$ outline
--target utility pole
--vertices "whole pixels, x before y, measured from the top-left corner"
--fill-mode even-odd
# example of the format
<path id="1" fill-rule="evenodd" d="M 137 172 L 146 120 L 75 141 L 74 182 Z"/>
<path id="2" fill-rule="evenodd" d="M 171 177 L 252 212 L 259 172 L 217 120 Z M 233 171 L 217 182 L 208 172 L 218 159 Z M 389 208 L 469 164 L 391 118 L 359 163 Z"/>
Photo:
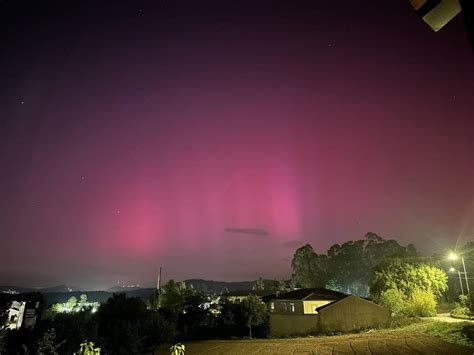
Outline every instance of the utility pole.
<path id="1" fill-rule="evenodd" d="M 463 285 L 461 275 L 461 273 L 459 269 L 457 270 L 458 272 L 459 280 L 461 288 L 461 292 L 463 296 L 464 294 Z"/>
<path id="2" fill-rule="evenodd" d="M 159 268 L 159 273 L 157 279 L 156 289 L 159 291 L 161 290 L 161 279 L 162 271 L 162 267 Z"/>
<path id="3" fill-rule="evenodd" d="M 464 257 L 461 257 L 462 263 L 463 266 L 465 279 L 466 283 L 466 287 L 469 298 L 471 297 L 470 295 L 470 291 L 469 286 L 467 273 L 464 260 Z"/>

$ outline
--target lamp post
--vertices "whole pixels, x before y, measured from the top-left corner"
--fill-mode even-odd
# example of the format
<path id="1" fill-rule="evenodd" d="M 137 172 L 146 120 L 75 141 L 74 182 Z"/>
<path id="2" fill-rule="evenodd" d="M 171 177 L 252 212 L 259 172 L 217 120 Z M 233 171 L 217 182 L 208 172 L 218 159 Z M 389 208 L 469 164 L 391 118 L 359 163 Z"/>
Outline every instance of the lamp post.
<path id="1" fill-rule="evenodd" d="M 465 265 L 464 259 L 465 258 L 461 257 L 462 262 L 464 271 L 464 276 L 465 276 L 467 292 L 470 298 L 470 292 L 468 280 L 467 273 Z"/>
<path id="2" fill-rule="evenodd" d="M 461 256 L 461 260 L 463 268 L 463 272 L 466 284 L 466 288 L 469 299 L 470 301 L 470 290 L 468 280 L 467 273 L 463 256 Z M 459 257 L 459 256 L 452 252 L 451 252 L 448 257 L 450 261 L 456 261 Z M 461 273 L 458 269 L 458 274 L 460 279 L 461 287 L 462 293 L 463 291 L 461 279 Z"/>
<path id="3" fill-rule="evenodd" d="M 463 285 L 460 271 L 458 270 L 460 269 L 455 269 L 454 267 L 450 267 L 449 271 L 452 272 L 453 272 L 457 271 L 459 278 L 460 286 L 461 290 L 461 294 L 464 295 Z"/>

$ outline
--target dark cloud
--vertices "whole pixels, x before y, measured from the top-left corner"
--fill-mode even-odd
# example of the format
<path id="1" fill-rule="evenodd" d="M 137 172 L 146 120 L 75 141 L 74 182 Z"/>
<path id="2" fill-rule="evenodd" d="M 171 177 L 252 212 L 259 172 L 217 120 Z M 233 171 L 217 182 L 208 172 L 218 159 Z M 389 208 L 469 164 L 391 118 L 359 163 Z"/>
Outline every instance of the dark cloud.
<path id="1" fill-rule="evenodd" d="M 236 233 L 253 235 L 257 235 L 266 236 L 270 234 L 267 230 L 256 228 L 225 228 L 224 230 L 227 232 L 232 233 Z"/>

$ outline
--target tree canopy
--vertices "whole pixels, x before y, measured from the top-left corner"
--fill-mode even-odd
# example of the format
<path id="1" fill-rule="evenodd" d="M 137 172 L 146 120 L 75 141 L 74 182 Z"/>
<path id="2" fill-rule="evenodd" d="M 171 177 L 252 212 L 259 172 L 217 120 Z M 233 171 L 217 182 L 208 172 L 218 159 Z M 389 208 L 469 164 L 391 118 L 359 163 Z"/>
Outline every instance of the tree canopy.
<path id="1" fill-rule="evenodd" d="M 436 307 L 437 301 L 447 289 L 447 276 L 445 272 L 438 267 L 425 262 L 409 262 L 399 259 L 392 259 L 383 263 L 376 268 L 370 281 L 370 291 L 371 295 L 374 299 L 390 309 L 395 315 L 422 316 L 432 316 L 436 315 Z"/>
<path id="2" fill-rule="evenodd" d="M 447 288 L 447 276 L 445 272 L 438 267 L 422 262 L 407 262 L 400 259 L 392 259 L 378 266 L 375 270 L 369 284 L 371 296 L 375 299 L 379 299 L 382 292 L 391 289 L 397 289 L 407 296 L 412 295 L 415 290 L 430 291 L 435 297 L 439 298 Z"/>
<path id="3" fill-rule="evenodd" d="M 326 254 L 318 255 L 309 244 L 298 249 L 295 253 L 292 261 L 293 279 L 298 286 L 307 288 L 316 287 L 328 287 L 342 292 L 358 294 L 364 296 L 368 296 L 368 283 L 374 268 L 387 258 L 400 257 L 413 257 L 417 255 L 415 247 L 411 244 L 406 247 L 401 246 L 394 240 L 386 240 L 374 233 L 367 233 L 364 239 L 347 242 L 341 245 L 335 244 L 330 247 Z"/>

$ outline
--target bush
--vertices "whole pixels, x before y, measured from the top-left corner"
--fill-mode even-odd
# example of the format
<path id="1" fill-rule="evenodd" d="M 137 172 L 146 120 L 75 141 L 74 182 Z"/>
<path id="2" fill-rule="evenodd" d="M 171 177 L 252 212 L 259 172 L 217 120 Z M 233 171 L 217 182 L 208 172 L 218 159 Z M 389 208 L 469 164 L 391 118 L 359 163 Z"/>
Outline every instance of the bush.
<path id="1" fill-rule="evenodd" d="M 451 312 L 451 315 L 455 317 L 465 318 L 469 318 L 470 314 L 470 310 L 468 306 L 468 297 L 464 295 L 460 295 L 459 298 L 459 302 L 455 302 L 455 306 Z"/>
<path id="2" fill-rule="evenodd" d="M 404 296 L 403 292 L 395 288 L 392 288 L 382 292 L 380 298 L 380 303 L 391 311 L 393 315 L 397 316 L 405 314 L 405 312 L 407 307 L 407 303 Z"/>
<path id="3" fill-rule="evenodd" d="M 420 289 L 415 289 L 412 293 L 407 303 L 407 315 L 414 317 L 417 316 L 425 317 L 436 316 L 436 305 L 437 303 L 433 292 L 429 291 L 424 291 Z"/>

